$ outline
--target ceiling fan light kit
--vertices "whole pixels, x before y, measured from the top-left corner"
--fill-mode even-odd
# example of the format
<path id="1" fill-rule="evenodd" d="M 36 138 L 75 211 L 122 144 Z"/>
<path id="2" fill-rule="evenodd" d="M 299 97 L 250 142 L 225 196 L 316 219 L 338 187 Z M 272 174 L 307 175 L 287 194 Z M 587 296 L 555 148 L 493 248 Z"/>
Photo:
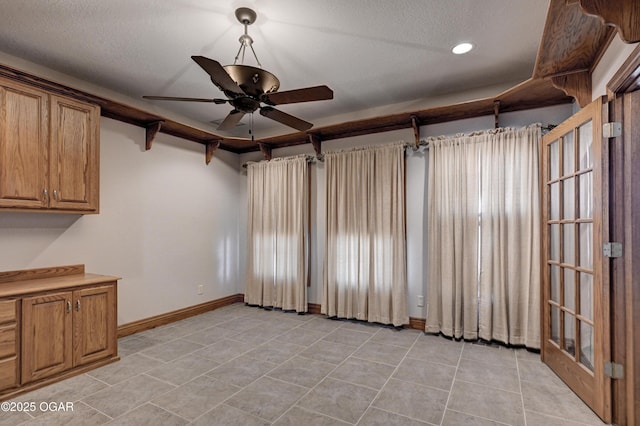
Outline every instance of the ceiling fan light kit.
<path id="1" fill-rule="evenodd" d="M 229 130 L 235 127 L 245 114 L 252 113 L 259 109 L 261 115 L 276 121 L 300 131 L 305 131 L 311 128 L 313 124 L 272 107 L 277 105 L 333 99 L 333 91 L 325 85 L 279 92 L 280 82 L 278 78 L 270 72 L 263 69 L 253 47 L 253 40 L 248 33 L 248 26 L 256 22 L 257 14 L 251 9 L 243 7 L 235 10 L 235 16 L 244 27 L 244 34 L 239 37 L 240 47 L 234 61 L 233 65 L 222 66 L 218 61 L 201 56 L 194 56 L 190 57 L 210 76 L 211 81 L 224 93 L 227 99 L 213 99 L 155 96 L 143 96 L 143 98 L 153 100 L 187 101 L 192 102 L 206 102 L 218 104 L 228 103 L 232 105 L 233 109 L 219 125 L 216 130 Z M 244 65 L 244 60 L 247 47 L 249 47 L 259 67 Z M 251 133 L 253 139 L 253 129 Z"/>

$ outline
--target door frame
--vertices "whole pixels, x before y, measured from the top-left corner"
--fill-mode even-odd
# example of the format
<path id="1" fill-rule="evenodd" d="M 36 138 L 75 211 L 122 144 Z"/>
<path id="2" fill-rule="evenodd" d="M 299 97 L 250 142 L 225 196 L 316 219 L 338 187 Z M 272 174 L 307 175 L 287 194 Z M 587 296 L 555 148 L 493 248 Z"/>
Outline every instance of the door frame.
<path id="1" fill-rule="evenodd" d="M 622 136 L 612 139 L 609 165 L 610 173 L 610 216 L 611 240 L 623 243 L 623 257 L 611 260 L 611 311 L 612 361 L 623 366 L 623 377 L 612 381 L 613 408 L 613 422 L 620 425 L 640 425 L 640 282 L 637 278 L 640 274 L 640 227 L 632 225 L 638 225 L 640 209 L 640 194 L 636 188 L 640 179 L 640 151 L 638 144 L 640 136 L 640 46 L 639 44 L 607 84 L 608 96 L 612 106 L 610 110 L 609 120 L 623 123 Z"/>

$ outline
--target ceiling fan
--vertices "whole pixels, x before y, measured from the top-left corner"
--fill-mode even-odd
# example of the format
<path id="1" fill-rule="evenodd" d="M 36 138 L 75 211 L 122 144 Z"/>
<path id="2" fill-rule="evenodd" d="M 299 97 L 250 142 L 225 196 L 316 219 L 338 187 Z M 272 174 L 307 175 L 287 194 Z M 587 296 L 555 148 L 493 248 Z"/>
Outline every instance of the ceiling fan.
<path id="1" fill-rule="evenodd" d="M 219 125 L 216 130 L 229 130 L 235 127 L 245 114 L 252 113 L 259 109 L 261 115 L 276 121 L 300 131 L 305 131 L 311 128 L 313 124 L 274 108 L 277 105 L 333 99 L 333 91 L 325 85 L 304 88 L 293 90 L 278 92 L 280 83 L 276 76 L 263 69 L 252 46 L 253 40 L 248 34 L 247 27 L 256 21 L 257 15 L 251 8 L 238 8 L 234 13 L 240 23 L 244 25 L 244 34 L 238 39 L 241 45 L 235 58 L 233 65 L 222 66 L 218 61 L 201 56 L 190 56 L 210 76 L 211 80 L 225 95 L 228 99 L 216 98 L 212 99 L 204 98 L 173 97 L 159 96 L 142 96 L 150 100 L 158 100 L 200 102 L 220 104 L 228 103 L 234 108 Z M 244 65 L 245 50 L 249 46 L 259 67 Z M 241 64 L 236 63 L 241 55 Z"/>

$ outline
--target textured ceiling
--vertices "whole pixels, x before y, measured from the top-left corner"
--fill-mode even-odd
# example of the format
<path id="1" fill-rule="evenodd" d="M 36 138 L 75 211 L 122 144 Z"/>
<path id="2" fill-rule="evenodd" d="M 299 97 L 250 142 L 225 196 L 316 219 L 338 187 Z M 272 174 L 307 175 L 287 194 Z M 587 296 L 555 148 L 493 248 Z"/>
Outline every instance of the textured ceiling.
<path id="1" fill-rule="evenodd" d="M 0 0 L 0 51 L 47 67 L 138 99 L 143 95 L 198 97 L 218 97 L 222 95 L 201 68 L 190 59 L 191 54 L 207 56 L 225 65 L 233 62 L 243 29 L 234 16 L 235 8 L 244 6 L 253 8 L 258 14 L 257 22 L 248 28 L 261 65 L 281 79 L 280 91 L 325 84 L 334 90 L 335 100 L 280 106 L 281 110 L 322 126 L 342 122 L 355 115 L 367 115 L 366 110 L 398 112 L 404 104 L 418 105 L 432 98 L 507 83 L 514 83 L 531 77 L 550 0 L 253 0 L 239 1 L 203 0 Z M 162 107 L 197 121 L 202 129 L 216 131 L 212 121 L 223 119 L 231 108 L 227 105 L 163 102 Z M 254 113 L 255 132 L 257 137 L 291 133 L 291 129 Z M 460 41 L 471 41 L 476 47 L 470 54 L 459 56 L 451 54 L 450 49 Z M 240 126 L 227 135 L 247 137 L 250 117 L 245 115 Z M 252 56 L 245 64 L 254 65 Z"/>

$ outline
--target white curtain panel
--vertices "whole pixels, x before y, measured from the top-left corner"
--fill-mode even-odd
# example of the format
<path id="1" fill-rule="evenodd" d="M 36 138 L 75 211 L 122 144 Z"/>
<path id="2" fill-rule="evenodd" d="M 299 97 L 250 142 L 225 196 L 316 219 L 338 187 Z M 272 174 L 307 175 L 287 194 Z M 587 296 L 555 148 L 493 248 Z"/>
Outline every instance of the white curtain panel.
<path id="1" fill-rule="evenodd" d="M 350 318 L 399 326 L 408 323 L 406 303 L 407 297 L 405 223 L 405 170 L 404 143 L 325 153 L 327 223 L 326 230 L 326 251 L 324 268 L 323 297 L 321 308 L 322 313 L 342 318 Z"/>
<path id="2" fill-rule="evenodd" d="M 434 139 L 429 141 L 428 210 L 427 234 L 428 246 L 428 307 L 425 331 L 435 333 L 441 332 L 446 336 L 469 339 L 477 339 L 478 254 L 479 210 L 480 200 L 479 187 L 479 145 L 476 137 L 456 137 L 444 139 Z"/>
<path id="3" fill-rule="evenodd" d="M 540 348 L 540 221 L 539 154 L 540 126 L 535 125 L 520 129 L 500 129 L 468 135 L 430 140 L 428 195 L 429 214 L 428 219 L 428 309 L 425 330 L 458 338 L 495 340 L 510 344 Z"/>
<path id="4" fill-rule="evenodd" d="M 248 219 L 247 264 L 245 290 L 245 302 L 254 305 L 306 312 L 307 308 L 308 242 L 309 211 L 308 194 L 309 187 L 308 176 L 308 167 L 306 155 L 272 160 L 268 162 L 253 163 L 248 165 Z"/>
<path id="5" fill-rule="evenodd" d="M 505 343 L 540 348 L 540 246 L 541 242 L 540 213 L 539 144 L 541 135 L 540 126 L 531 126 L 522 129 L 499 132 L 480 145 L 480 154 L 482 167 L 481 186 L 482 203 L 481 208 L 481 231 L 480 256 L 481 260 L 479 318 L 479 337 L 488 340 L 497 340 Z"/>

